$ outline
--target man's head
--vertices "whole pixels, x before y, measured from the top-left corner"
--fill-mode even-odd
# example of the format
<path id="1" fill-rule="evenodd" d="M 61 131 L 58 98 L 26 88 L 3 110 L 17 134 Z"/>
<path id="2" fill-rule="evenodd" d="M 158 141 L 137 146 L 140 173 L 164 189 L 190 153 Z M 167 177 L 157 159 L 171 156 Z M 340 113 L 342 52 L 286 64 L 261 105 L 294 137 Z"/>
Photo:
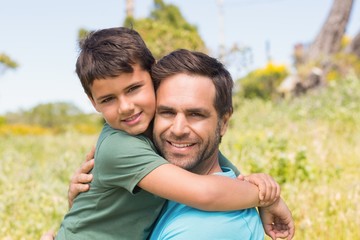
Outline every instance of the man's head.
<path id="1" fill-rule="evenodd" d="M 135 30 L 122 27 L 117 28 L 109 28 L 91 32 L 87 37 L 80 42 L 80 53 L 76 63 L 76 71 L 85 92 L 91 99 L 92 96 L 91 87 L 95 79 L 103 79 L 116 77 L 123 73 L 132 73 L 134 70 L 133 65 L 139 65 L 141 69 L 150 72 L 151 68 L 155 61 L 153 56 L 141 37 Z"/>
<path id="2" fill-rule="evenodd" d="M 97 111 L 101 113 L 108 124 L 113 128 L 125 131 L 130 134 L 136 135 L 147 131 L 155 113 L 155 94 L 150 74 L 151 67 L 155 61 L 151 53 L 140 36 L 136 31 L 125 28 L 111 28 L 97 31 L 90 33 L 86 39 L 81 43 L 81 51 L 76 64 L 76 71 L 81 81 L 83 88 Z"/>
<path id="3" fill-rule="evenodd" d="M 167 160 L 174 164 L 197 173 L 204 174 L 208 173 L 217 162 L 218 147 L 222 137 L 225 133 L 227 128 L 228 122 L 233 110 L 232 105 L 232 92 L 233 82 L 229 73 L 220 62 L 202 53 L 183 50 L 178 50 L 164 57 L 155 64 L 152 70 L 152 77 L 157 90 L 157 104 L 154 127 L 154 140 L 156 145 Z"/>

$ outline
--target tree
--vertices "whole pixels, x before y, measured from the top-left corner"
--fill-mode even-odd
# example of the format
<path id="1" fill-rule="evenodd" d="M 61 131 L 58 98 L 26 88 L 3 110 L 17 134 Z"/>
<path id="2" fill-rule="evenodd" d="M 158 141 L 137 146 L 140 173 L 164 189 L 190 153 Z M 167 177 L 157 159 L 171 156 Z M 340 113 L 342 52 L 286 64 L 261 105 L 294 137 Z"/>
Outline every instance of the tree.
<path id="1" fill-rule="evenodd" d="M 302 44 L 297 44 L 294 49 L 294 60 L 297 73 L 288 77 L 280 86 L 278 90 L 284 95 L 303 93 L 312 88 L 325 85 L 329 75 L 339 78 L 347 73 L 350 68 L 354 68 L 354 63 L 356 63 L 351 56 L 344 56 L 344 52 L 342 48 L 342 43 L 353 5 L 353 0 L 334 0 L 329 14 L 324 24 L 315 39 L 307 50 Z M 358 51 L 360 43 L 360 35 L 353 40 L 353 41 L 348 48 L 348 53 L 355 53 Z"/>
<path id="2" fill-rule="evenodd" d="M 140 19 L 135 19 L 132 17 L 128 17 L 125 19 L 124 26 L 132 27 L 139 32 L 156 58 L 159 58 L 178 48 L 184 48 L 198 51 L 207 52 L 205 45 L 198 32 L 196 26 L 189 23 L 186 20 L 182 15 L 179 9 L 174 5 L 170 4 L 166 4 L 161 0 L 154 0 L 155 9 L 153 10 L 148 18 Z"/>
<path id="3" fill-rule="evenodd" d="M 18 67 L 18 63 L 17 63 L 13 60 L 7 55 L 4 53 L 0 53 L 0 73 L 4 72 L 7 69 L 16 69 Z"/>
<path id="4" fill-rule="evenodd" d="M 359 58 L 360 61 L 360 30 L 359 32 L 354 38 L 351 42 L 346 50 L 347 53 L 352 54 L 353 54 Z"/>
<path id="5" fill-rule="evenodd" d="M 345 32 L 352 8 L 353 4 L 353 0 L 334 0 L 331 10 L 326 20 L 319 33 L 310 47 L 306 59 L 308 61 L 316 61 L 321 59 L 326 58 L 335 53 L 339 51 L 341 43 L 342 38 Z"/>
<path id="6" fill-rule="evenodd" d="M 126 0 L 126 17 L 133 17 L 134 15 L 134 0 Z"/>
<path id="7" fill-rule="evenodd" d="M 154 0 L 155 9 L 151 13 L 149 17 L 141 19 L 135 19 L 133 15 L 134 5 L 133 0 L 126 0 L 126 18 L 123 24 L 126 27 L 132 28 L 139 32 L 156 59 L 160 58 L 163 56 L 176 49 L 183 48 L 204 52 L 207 52 L 204 41 L 201 38 L 196 27 L 196 26 L 189 24 L 175 5 L 170 4 L 166 4 L 161 0 Z M 81 41 L 90 31 L 85 29 L 80 29 L 78 33 L 78 40 Z"/>

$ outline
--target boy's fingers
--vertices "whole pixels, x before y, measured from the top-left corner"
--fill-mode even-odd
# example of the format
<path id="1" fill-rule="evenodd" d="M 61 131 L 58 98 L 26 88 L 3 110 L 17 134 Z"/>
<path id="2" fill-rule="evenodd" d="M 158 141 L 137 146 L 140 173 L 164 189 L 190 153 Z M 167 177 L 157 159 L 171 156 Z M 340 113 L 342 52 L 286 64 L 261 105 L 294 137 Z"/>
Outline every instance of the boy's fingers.
<path id="1" fill-rule="evenodd" d="M 51 230 L 41 236 L 40 240 L 53 240 L 54 238 L 54 232 L 55 231 Z"/>
<path id="2" fill-rule="evenodd" d="M 239 175 L 237 178 L 240 180 L 244 181 L 245 180 L 246 180 L 244 175 Z"/>
<path id="3" fill-rule="evenodd" d="M 86 174 L 82 173 L 78 175 L 77 174 L 77 179 L 76 179 L 77 181 L 73 183 L 77 184 L 79 183 L 82 184 L 86 184 L 92 181 L 93 177 L 93 175 L 91 174 Z"/>
<path id="4" fill-rule="evenodd" d="M 86 161 L 88 161 L 94 158 L 95 152 L 95 147 L 93 146 L 89 153 L 86 155 Z"/>
<path id="5" fill-rule="evenodd" d="M 269 200 L 267 200 L 266 187 L 265 182 L 261 180 L 261 182 L 260 180 L 258 184 L 259 192 L 259 197 L 260 201 L 265 201 L 265 202 Z"/>
<path id="6" fill-rule="evenodd" d="M 83 173 L 87 173 L 91 171 L 94 166 L 94 159 L 91 159 L 91 160 L 84 162 L 82 166 L 81 167 L 80 172 Z"/>

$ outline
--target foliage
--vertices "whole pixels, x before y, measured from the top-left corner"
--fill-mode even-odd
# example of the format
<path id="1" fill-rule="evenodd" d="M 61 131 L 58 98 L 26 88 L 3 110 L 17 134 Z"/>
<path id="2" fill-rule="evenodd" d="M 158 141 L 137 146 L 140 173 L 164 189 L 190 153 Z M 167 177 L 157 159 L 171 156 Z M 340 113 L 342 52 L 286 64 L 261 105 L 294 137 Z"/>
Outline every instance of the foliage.
<path id="1" fill-rule="evenodd" d="M 3 124 L 5 125 L 0 125 L 0 136 L 3 135 L 9 136 L 12 135 L 43 135 L 51 133 L 51 130 L 47 128 L 42 127 L 37 125 L 31 125 L 19 124 L 7 125 Z"/>
<path id="2" fill-rule="evenodd" d="M 90 32 L 86 29 L 82 28 L 80 30 L 79 28 L 78 35 L 78 40 L 79 42 L 86 37 L 89 33 Z"/>
<path id="3" fill-rule="evenodd" d="M 0 72 L 3 71 L 4 71 L 8 68 L 12 69 L 16 69 L 18 67 L 18 63 L 13 60 L 7 55 L 4 53 L 0 53 Z"/>
<path id="4" fill-rule="evenodd" d="M 172 51 L 181 48 L 199 51 L 206 52 L 206 47 L 195 26 L 188 23 L 182 15 L 178 8 L 174 5 L 170 4 L 166 4 L 161 0 L 155 0 L 155 9 L 153 10 L 148 18 L 140 19 L 127 18 L 124 23 L 124 26 L 132 27 L 140 33 L 149 48 L 152 52 L 154 56 L 158 59 Z"/>
<path id="5" fill-rule="evenodd" d="M 40 239 L 41 235 L 50 229 L 57 229 L 64 215 L 67 211 L 67 188 L 69 181 L 71 175 L 83 160 L 86 152 L 88 152 L 96 140 L 96 135 L 80 135 L 77 133 L 69 132 L 65 134 L 55 135 L 46 135 L 0 136 L 0 222 L 0 239 Z"/>
<path id="6" fill-rule="evenodd" d="M 6 118 L 4 116 L 0 116 L 0 126 L 4 125 L 6 122 Z"/>
<path id="7" fill-rule="evenodd" d="M 221 151 L 239 167 L 243 174 L 258 172 L 270 173 L 281 184 L 282 196 L 292 211 L 296 227 L 295 239 L 334 239 L 360 239 L 359 219 L 360 211 L 358 204 L 360 200 L 360 178 L 359 174 L 360 136 L 360 79 L 353 76 L 333 82 L 328 87 L 289 101 L 275 102 L 256 99 L 241 99 L 234 113 L 230 126 L 221 143 Z M 66 198 L 69 178 L 82 161 L 96 140 L 98 134 L 90 135 L 81 134 L 71 130 L 62 134 L 32 135 L 0 135 L 0 233 L 1 239 L 39 239 L 41 235 L 50 229 L 57 230 L 64 215 L 68 210 Z"/>
<path id="8" fill-rule="evenodd" d="M 360 79 L 353 75 L 332 83 L 326 88 L 320 89 L 298 98 L 287 101 L 277 102 L 254 99 L 242 99 L 234 113 L 229 131 L 224 137 L 221 146 L 222 152 L 233 160 L 245 175 L 254 172 L 263 172 L 271 174 L 282 186 L 282 195 L 292 210 L 296 226 L 296 239 L 333 239 L 334 235 L 338 239 L 358 239 L 360 235 L 359 225 L 360 221 L 357 217 L 360 213 L 358 205 L 360 198 L 360 176 L 358 172 L 360 165 L 358 158 L 360 151 L 358 147 L 360 143 L 360 97 Z"/>
<path id="9" fill-rule="evenodd" d="M 288 71 L 285 65 L 277 65 L 271 62 L 269 62 L 264 69 L 258 69 L 251 72 L 244 77 L 237 80 L 237 86 L 239 90 L 238 96 L 248 98 L 259 98 L 267 100 L 275 99 L 277 95 L 276 90 L 280 84 L 283 79 L 288 75 Z"/>
<path id="10" fill-rule="evenodd" d="M 98 115 L 82 113 L 76 106 L 70 103 L 62 102 L 56 102 L 54 103 L 40 104 L 29 110 L 25 110 L 15 113 L 9 113 L 5 116 L 7 124 L 2 127 L 0 134 L 28 134 L 45 132 L 48 133 L 60 133 L 72 130 L 73 131 L 77 131 L 82 133 L 93 134 L 99 131 L 103 123 L 102 118 Z M 40 132 L 39 128 L 43 128 L 44 130 Z"/>
<path id="11" fill-rule="evenodd" d="M 341 53 L 334 54 L 331 59 L 331 63 L 329 68 L 327 72 L 326 79 L 328 81 L 339 80 L 345 77 L 349 74 L 354 73 L 358 76 L 360 76 L 360 60 L 356 55 L 344 53 L 345 52 L 339 52 Z"/>

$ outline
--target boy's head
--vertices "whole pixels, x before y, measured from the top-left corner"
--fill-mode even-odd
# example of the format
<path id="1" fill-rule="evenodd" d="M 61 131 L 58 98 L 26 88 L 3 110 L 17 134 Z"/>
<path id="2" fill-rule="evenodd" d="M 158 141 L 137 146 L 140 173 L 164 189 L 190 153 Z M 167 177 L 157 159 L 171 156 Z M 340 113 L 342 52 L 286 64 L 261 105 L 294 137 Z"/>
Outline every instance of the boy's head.
<path id="1" fill-rule="evenodd" d="M 101 113 L 108 124 L 113 128 L 125 131 L 130 134 L 135 135 L 143 133 L 147 131 L 155 112 L 155 94 L 150 74 L 151 68 L 155 61 L 151 53 L 140 36 L 136 31 L 125 28 L 112 28 L 96 31 L 91 33 L 81 42 L 81 51 L 76 64 L 76 71 L 81 81 L 83 88 L 97 111 Z"/>
<path id="2" fill-rule="evenodd" d="M 131 73 L 134 71 L 133 66 L 136 64 L 140 66 L 143 70 L 150 72 L 151 68 L 155 61 L 154 57 L 139 34 L 135 30 L 122 27 L 115 28 L 104 29 L 92 32 L 84 39 L 80 43 L 80 53 L 76 63 L 76 72 L 87 95 L 92 99 L 91 87 L 95 79 L 103 79 L 111 77 L 116 77 L 123 73 Z"/>

